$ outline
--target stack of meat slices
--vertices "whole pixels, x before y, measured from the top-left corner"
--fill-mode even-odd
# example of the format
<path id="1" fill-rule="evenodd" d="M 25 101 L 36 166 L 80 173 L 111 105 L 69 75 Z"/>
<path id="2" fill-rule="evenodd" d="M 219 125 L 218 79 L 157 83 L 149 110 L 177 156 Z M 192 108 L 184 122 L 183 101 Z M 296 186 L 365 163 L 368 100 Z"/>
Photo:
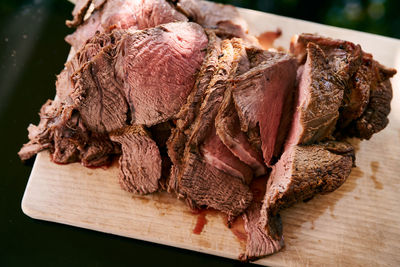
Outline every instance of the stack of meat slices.
<path id="1" fill-rule="evenodd" d="M 66 38 L 73 48 L 73 56 L 65 65 L 56 82 L 57 96 L 42 106 L 39 126 L 29 125 L 29 143 L 25 144 L 18 155 L 24 160 L 45 149 L 50 150 L 53 162 L 66 163 L 80 161 L 83 165 L 93 167 L 108 164 L 114 156 L 119 156 L 120 182 L 123 189 L 136 194 L 146 194 L 165 190 L 185 199 L 191 208 L 212 208 L 228 215 L 228 224 L 239 216 L 243 216 L 248 237 L 246 252 L 240 256 L 241 261 L 252 260 L 279 251 L 283 245 L 282 228 L 279 212 L 297 202 L 310 199 L 317 194 L 332 192 L 340 186 L 350 174 L 355 158 L 353 147 L 344 141 L 347 136 L 368 139 L 387 125 L 392 91 L 390 79 L 397 71 L 383 67 L 359 46 L 350 42 L 306 34 L 293 37 L 289 53 L 267 51 L 260 48 L 255 38 L 247 33 L 247 26 L 234 7 L 202 1 L 188 0 L 171 1 L 161 0 L 80 0 L 75 6 L 73 19 L 67 22 L 68 26 L 77 27 L 75 32 Z M 257 195 L 249 188 L 257 176 L 265 183 L 265 195 Z"/>

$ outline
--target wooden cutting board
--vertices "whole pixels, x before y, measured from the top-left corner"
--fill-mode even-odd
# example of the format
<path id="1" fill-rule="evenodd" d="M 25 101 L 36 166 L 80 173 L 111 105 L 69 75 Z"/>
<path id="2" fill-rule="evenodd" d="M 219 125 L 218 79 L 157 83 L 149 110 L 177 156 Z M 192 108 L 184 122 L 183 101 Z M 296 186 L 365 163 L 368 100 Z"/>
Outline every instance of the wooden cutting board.
<path id="1" fill-rule="evenodd" d="M 400 93 L 399 73 L 392 81 L 394 88 L 394 96 L 389 126 L 370 140 L 362 142 L 352 141 L 356 148 L 356 165 L 346 183 L 336 191 L 328 195 L 320 196 L 306 203 L 301 203 L 282 212 L 282 217 L 286 247 L 277 254 L 258 260 L 258 264 L 278 266 L 331 265 L 389 265 L 396 266 L 400 265 Z M 147 196 L 136 196 L 121 190 L 118 183 L 118 168 L 116 164 L 105 170 L 84 168 L 80 164 L 58 165 L 51 162 L 47 152 L 42 152 L 37 157 L 22 202 L 22 208 L 25 214 L 33 218 L 51 221 L 192 250 L 235 259 L 245 250 L 245 243 L 224 225 L 224 216 L 214 213 L 205 214 L 207 222 L 201 234 L 193 234 L 199 215 L 192 214 L 184 203 L 165 193 L 159 193 Z M 248 22 L 252 33 L 257 35 L 265 31 L 275 30 L 279 27 L 284 34 L 274 44 L 288 48 L 291 35 L 303 32 L 319 33 L 336 38 L 346 39 L 361 44 L 365 51 L 372 52 L 375 58 L 385 65 L 400 69 L 400 44 L 399 40 L 302 21 L 244 9 L 239 10 Z"/>

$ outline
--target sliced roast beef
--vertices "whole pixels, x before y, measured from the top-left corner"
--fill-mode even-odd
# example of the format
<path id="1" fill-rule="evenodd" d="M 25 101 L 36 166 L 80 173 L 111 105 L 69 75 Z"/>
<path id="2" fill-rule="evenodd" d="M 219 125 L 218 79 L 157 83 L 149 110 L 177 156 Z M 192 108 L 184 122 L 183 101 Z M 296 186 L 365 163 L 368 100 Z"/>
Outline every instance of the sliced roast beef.
<path id="1" fill-rule="evenodd" d="M 203 143 L 200 148 L 202 154 L 205 162 L 218 169 L 226 173 L 239 178 L 246 184 L 249 184 L 253 177 L 253 173 L 249 166 L 244 163 L 231 152 L 224 144 L 216 133 L 215 125 L 211 125 L 212 128 L 209 135 L 205 139 Z"/>
<path id="2" fill-rule="evenodd" d="M 57 99 L 53 101 L 48 101 L 42 107 L 40 113 L 40 122 L 38 126 L 30 125 L 28 129 L 30 141 L 22 147 L 18 154 L 22 160 L 27 160 L 39 152 L 45 149 L 50 149 L 52 160 L 57 163 L 63 164 L 81 161 L 84 166 L 93 167 L 107 165 L 115 154 L 119 154 L 119 149 L 110 142 L 109 137 L 89 132 L 84 125 L 78 113 L 73 110 L 71 106 L 65 105 Z"/>
<path id="3" fill-rule="evenodd" d="M 260 212 L 262 207 L 262 203 L 265 193 L 267 180 L 265 176 L 260 178 L 253 180 L 250 186 L 253 196 L 253 201 L 247 210 L 243 213 L 242 218 L 243 216 L 245 230 L 247 234 L 246 251 L 238 257 L 242 261 L 251 261 L 256 260 L 261 257 L 267 255 L 274 253 L 280 250 L 284 245 L 282 233 L 282 223 L 279 216 L 274 217 L 274 227 L 279 233 L 281 238 L 276 240 L 269 235 L 264 227 L 259 224 L 260 216 Z"/>
<path id="4" fill-rule="evenodd" d="M 104 49 L 100 52 L 89 62 L 71 77 L 74 83 L 74 91 L 71 96 L 77 109 L 80 113 L 85 124 L 91 131 L 99 133 L 107 133 L 121 128 L 126 125 L 127 119 L 128 106 L 120 84 L 116 81 L 113 67 L 114 51 L 111 49 Z"/>
<path id="5" fill-rule="evenodd" d="M 315 43 L 308 43 L 307 48 L 307 59 L 299 81 L 298 89 L 297 104 L 291 128 L 286 145 L 287 146 L 299 144 L 309 144 L 317 142 L 326 138 L 330 137 L 335 127 L 339 114 L 339 108 L 342 102 L 344 90 L 342 84 L 327 62 L 327 59 L 323 51 Z"/>
<path id="6" fill-rule="evenodd" d="M 270 60 L 266 61 L 234 79 L 233 96 L 236 108 L 238 112 L 242 131 L 246 132 L 250 129 L 257 127 L 259 125 L 261 136 L 263 157 L 267 165 L 271 163 L 275 148 L 275 142 L 279 133 L 278 131 L 282 115 L 282 111 L 287 110 L 284 106 L 285 99 L 292 96 L 295 86 L 297 65 L 295 59 L 283 53 L 273 53 Z"/>
<path id="7" fill-rule="evenodd" d="M 80 0 L 76 1 L 74 8 L 72 12 L 73 18 L 73 20 L 68 20 L 66 21 L 66 25 L 69 27 L 76 27 L 80 25 L 82 23 L 86 13 L 89 8 L 89 7 L 92 2 L 92 0 Z"/>
<path id="8" fill-rule="evenodd" d="M 362 56 L 362 51 L 360 46 L 350 42 L 342 40 L 328 38 L 313 34 L 302 34 L 292 38 L 290 50 L 292 53 L 296 55 L 300 63 L 305 62 L 307 53 L 307 45 L 311 42 L 319 46 L 324 52 L 328 62 L 339 79 L 346 85 L 347 82 L 357 70 L 361 64 Z"/>
<path id="9" fill-rule="evenodd" d="M 186 102 L 182 107 L 177 117 L 177 127 L 183 130 L 187 129 L 193 122 L 197 113 L 200 108 L 202 102 L 206 91 L 212 77 L 217 70 L 218 64 L 218 59 L 220 55 L 221 51 L 221 41 L 216 35 L 214 31 L 206 30 L 207 36 L 208 34 L 209 41 L 205 58 L 198 75 L 193 89 L 188 98 Z"/>
<path id="10" fill-rule="evenodd" d="M 241 131 L 240 127 L 239 118 L 232 99 L 232 89 L 230 83 L 229 83 L 225 91 L 224 98 L 215 120 L 215 126 L 217 134 L 226 147 L 238 158 L 252 168 L 257 177 L 266 173 L 266 168 L 262 159 L 262 155 L 252 147 L 245 133 Z M 250 67 L 249 61 L 247 57 L 244 45 L 240 39 L 232 39 L 233 46 L 236 48 L 239 57 L 238 66 L 235 75 L 239 75 L 247 71 Z"/>
<path id="11" fill-rule="evenodd" d="M 204 30 L 196 23 L 178 22 L 167 24 L 135 33 L 124 35 L 119 43 L 115 65 L 117 78 L 123 83 L 125 95 L 128 101 L 131 112 L 132 123 L 150 126 L 169 120 L 175 116 L 185 102 L 195 82 L 197 72 L 203 61 L 208 40 Z"/>
<path id="12" fill-rule="evenodd" d="M 270 225 L 270 221 L 276 216 L 280 210 L 288 207 L 297 202 L 310 199 L 317 194 L 322 194 L 334 191 L 343 184 L 349 175 L 354 162 L 354 150 L 350 144 L 331 141 L 319 144 L 306 146 L 302 145 L 292 146 L 284 152 L 279 162 L 275 165 L 269 178 L 261 215 L 260 223 L 268 230 L 269 235 L 277 239 L 281 238 L 275 227 Z"/>
<path id="13" fill-rule="evenodd" d="M 363 139 L 370 139 L 373 134 L 378 132 L 385 128 L 389 121 L 387 117 L 391 109 L 390 105 L 393 95 L 391 83 L 389 79 L 396 74 L 396 70 L 384 67 L 376 61 L 372 59 L 372 55 L 364 53 L 363 60 L 363 64 L 354 76 L 352 80 L 352 89 L 349 99 L 341 112 L 341 120 L 339 120 L 337 132 L 342 136 L 346 136 L 357 137 Z"/>
<path id="14" fill-rule="evenodd" d="M 190 19 L 198 23 L 206 28 L 219 29 L 222 34 L 238 37 L 245 37 L 248 31 L 248 27 L 246 22 L 240 15 L 238 11 L 234 6 L 228 5 L 224 5 L 202 0 L 179 0 L 177 4 L 177 8 Z"/>
<path id="15" fill-rule="evenodd" d="M 239 178 L 229 175 L 206 163 L 197 154 L 190 152 L 185 154 L 185 167 L 180 175 L 179 184 L 179 191 L 195 203 L 197 207 L 209 207 L 226 213 L 230 218 L 234 218 L 243 212 L 248 206 L 252 199 L 252 195 L 247 186 Z"/>
<path id="16" fill-rule="evenodd" d="M 172 135 L 168 143 L 169 153 L 171 160 L 174 164 L 171 170 L 171 175 L 169 183 L 170 190 L 174 190 L 178 196 L 185 197 L 191 207 L 211 207 L 228 214 L 230 219 L 240 214 L 250 203 L 252 197 L 248 187 L 243 183 L 242 179 L 236 177 L 222 171 L 210 164 L 207 164 L 202 154 L 202 150 L 201 146 L 212 133 L 212 126 L 222 100 L 232 68 L 236 69 L 240 58 L 235 54 L 235 50 L 230 40 L 224 40 L 221 44 L 221 55 L 218 61 L 218 67 L 211 80 L 205 93 L 204 99 L 197 115 L 192 124 L 185 132 L 179 129 L 172 132 Z M 228 153 L 230 159 L 223 159 L 227 154 L 218 154 L 218 151 L 214 151 L 208 150 L 218 159 L 218 163 L 224 162 L 231 162 L 230 160 L 235 158 L 233 155 Z M 215 140 L 216 134 L 210 138 L 212 144 Z M 190 138 L 185 138 L 186 134 Z M 183 148 L 183 158 L 181 153 Z"/>
<path id="17" fill-rule="evenodd" d="M 177 21 L 187 21 L 186 17 L 177 11 L 165 0 L 146 0 L 142 1 L 134 0 L 109 0 L 103 5 L 98 5 L 99 9 L 93 12 L 89 18 L 72 34 L 66 37 L 66 41 L 76 50 L 82 47 L 88 39 L 95 35 L 96 31 L 103 32 L 108 32 L 114 28 L 126 29 L 130 28 L 139 30 L 154 27 L 166 23 Z"/>
<path id="18" fill-rule="evenodd" d="M 133 125 L 135 126 L 128 126 L 110 134 L 111 140 L 120 144 L 122 149 L 122 154 L 119 160 L 120 174 L 120 183 L 123 189 L 129 192 L 141 194 L 146 194 L 154 192 L 159 189 L 159 179 L 161 178 L 162 164 L 159 150 L 155 142 L 151 138 L 146 130 L 141 126 Z"/>

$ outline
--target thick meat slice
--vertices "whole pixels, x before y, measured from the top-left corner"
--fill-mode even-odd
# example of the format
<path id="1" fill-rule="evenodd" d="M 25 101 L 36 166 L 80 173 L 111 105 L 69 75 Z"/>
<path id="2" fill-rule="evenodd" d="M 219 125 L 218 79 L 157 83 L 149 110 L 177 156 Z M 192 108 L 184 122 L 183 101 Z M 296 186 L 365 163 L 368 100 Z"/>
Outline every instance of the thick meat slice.
<path id="1" fill-rule="evenodd" d="M 248 27 L 246 21 L 242 18 L 237 10 L 234 6 L 228 5 L 219 4 L 207 1 L 199 0 L 179 0 L 177 4 L 177 9 L 179 10 L 189 18 L 194 21 L 206 28 L 217 29 L 223 34 L 239 37 L 245 37 L 248 31 Z"/>
<path id="2" fill-rule="evenodd" d="M 114 28 L 126 29 L 130 28 L 139 30 L 154 27 L 166 23 L 177 21 L 187 21 L 186 17 L 177 11 L 165 0 L 108 0 L 104 5 L 100 5 L 98 10 L 94 11 L 88 19 L 72 34 L 66 37 L 66 41 L 76 50 L 82 47 L 85 42 L 94 35 L 97 31 L 101 32 L 108 32 Z"/>
<path id="3" fill-rule="evenodd" d="M 343 87 L 336 75 L 331 69 L 327 62 L 324 52 L 315 43 L 308 43 L 307 48 L 307 60 L 300 78 L 298 89 L 297 107 L 295 111 L 294 117 L 286 145 L 287 146 L 299 144 L 309 144 L 317 142 L 331 136 L 339 115 L 339 108 L 341 105 L 343 97 Z"/>
<path id="4" fill-rule="evenodd" d="M 250 129 L 254 129 L 259 125 L 261 136 L 263 157 L 266 164 L 270 165 L 275 149 L 275 144 L 278 134 L 279 127 L 282 115 L 282 111 L 286 110 L 284 104 L 286 98 L 291 97 L 295 88 L 297 64 L 295 59 L 285 54 L 278 53 L 274 53 L 270 60 L 266 61 L 234 79 L 233 96 L 236 108 L 238 112 L 242 131 L 246 132 Z"/>
<path id="5" fill-rule="evenodd" d="M 209 207 L 224 212 L 232 219 L 242 213 L 248 206 L 252 199 L 252 195 L 247 186 L 238 178 L 229 175 L 206 163 L 197 155 L 194 153 L 190 152 L 185 154 L 185 167 L 182 172 L 179 181 L 179 191 L 195 203 L 197 207 Z"/>
<path id="6" fill-rule="evenodd" d="M 294 55 L 296 55 L 300 63 L 304 63 L 306 59 L 308 44 L 311 42 L 319 46 L 324 52 L 327 58 L 328 63 L 336 74 L 342 81 L 345 85 L 357 70 L 361 64 L 362 56 L 362 51 L 360 46 L 350 42 L 342 40 L 328 38 L 313 34 L 302 34 L 292 38 L 290 50 Z"/>
<path id="7" fill-rule="evenodd" d="M 276 232 L 275 226 L 271 227 L 270 222 L 278 213 L 282 209 L 286 208 L 300 201 L 306 200 L 310 199 L 318 193 L 322 194 L 334 191 L 343 184 L 349 175 L 354 162 L 354 151 L 351 145 L 334 141 L 315 145 L 303 146 L 301 145 L 293 146 L 286 150 L 279 161 L 274 167 L 268 181 L 267 188 L 261 211 L 261 218 L 260 222 L 268 231 L 269 235 L 276 239 L 280 239 L 280 234 Z"/>
<path id="8" fill-rule="evenodd" d="M 74 83 L 74 90 L 71 97 L 85 124 L 89 130 L 98 133 L 107 133 L 121 128 L 125 126 L 127 122 L 128 105 L 120 85 L 116 80 L 113 65 L 114 54 L 113 48 L 109 47 L 100 52 L 89 62 L 71 77 Z"/>
<path id="9" fill-rule="evenodd" d="M 342 112 L 343 124 L 338 124 L 340 135 L 356 137 L 363 139 L 370 139 L 374 133 L 377 133 L 386 127 L 389 121 L 387 117 L 391 109 L 390 105 L 393 95 L 391 83 L 389 79 L 396 74 L 396 70 L 384 67 L 376 61 L 372 59 L 372 55 L 365 53 L 363 59 L 364 63 L 360 68 L 353 79 L 353 83 L 356 89 L 352 94 L 348 106 Z M 357 112 L 362 110 L 356 108 L 361 104 L 363 113 Z M 365 97 L 370 97 L 366 101 Z"/>
<path id="10" fill-rule="evenodd" d="M 154 192 L 159 189 L 159 180 L 161 177 L 162 164 L 159 150 L 155 142 L 150 137 L 148 132 L 141 126 L 133 125 L 112 133 L 110 135 L 111 140 L 120 144 L 122 149 L 122 154 L 119 160 L 120 174 L 120 183 L 122 188 L 126 191 L 141 194 L 146 194 Z"/>
<path id="11" fill-rule="evenodd" d="M 196 74 L 203 61 L 208 40 L 204 30 L 196 23 L 178 22 L 167 24 L 132 34 L 127 34 L 123 36 L 118 46 L 115 67 L 117 76 L 123 84 L 125 94 L 130 106 L 132 123 L 150 126 L 166 121 L 174 117 L 185 102 L 196 80 Z"/>

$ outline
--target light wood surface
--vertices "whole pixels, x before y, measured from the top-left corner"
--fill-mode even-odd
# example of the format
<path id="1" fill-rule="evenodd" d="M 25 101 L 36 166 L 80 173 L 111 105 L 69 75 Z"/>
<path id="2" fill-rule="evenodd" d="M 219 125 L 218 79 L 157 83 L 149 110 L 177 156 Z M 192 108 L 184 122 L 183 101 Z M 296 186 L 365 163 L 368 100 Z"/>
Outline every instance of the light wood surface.
<path id="1" fill-rule="evenodd" d="M 282 212 L 286 247 L 278 253 L 255 262 L 262 265 L 285 266 L 327 265 L 336 266 L 374 266 L 379 265 L 396 266 L 400 265 L 400 124 L 399 74 L 393 79 L 394 93 L 389 126 L 370 140 L 361 142 L 353 140 L 357 153 L 356 167 L 344 185 L 336 191 L 328 195 L 320 196 L 306 203 L 301 203 Z M 244 251 L 245 243 L 239 241 L 233 233 L 224 225 L 224 216 L 214 213 L 205 215 L 208 221 L 200 235 L 192 234 L 198 217 L 191 213 L 184 203 L 165 193 L 159 193 L 147 196 L 136 196 L 121 190 L 118 183 L 118 169 L 116 164 L 105 170 L 84 168 L 80 164 L 58 165 L 51 162 L 46 151 L 37 156 L 22 202 L 22 208 L 25 214 L 33 218 L 51 221 L 178 247 L 235 259 Z M 249 23 L 252 33 L 257 34 L 279 27 L 283 32 L 282 37 L 276 41 L 276 45 L 287 47 L 291 36 L 296 33 L 307 32 L 318 33 L 337 38 L 347 39 L 361 44 L 364 50 L 373 53 L 375 58 L 385 65 L 400 68 L 400 44 L 399 40 L 301 21 L 249 10 L 241 9 L 241 13 Z"/>

